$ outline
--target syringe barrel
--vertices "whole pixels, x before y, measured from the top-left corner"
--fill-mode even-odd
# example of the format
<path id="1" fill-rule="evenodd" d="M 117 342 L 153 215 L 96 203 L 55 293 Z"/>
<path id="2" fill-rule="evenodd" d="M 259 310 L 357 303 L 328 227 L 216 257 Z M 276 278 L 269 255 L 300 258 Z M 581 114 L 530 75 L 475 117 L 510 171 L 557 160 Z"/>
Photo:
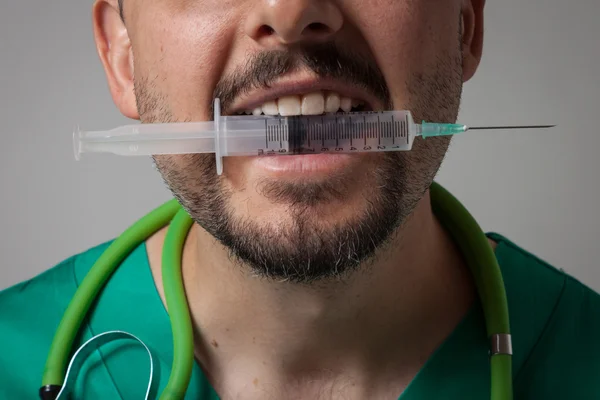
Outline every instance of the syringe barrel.
<path id="1" fill-rule="evenodd" d="M 219 125 L 219 134 L 222 145 L 221 152 L 222 156 L 249 155 L 273 155 L 374 152 L 389 151 L 405 151 L 411 149 L 417 129 L 409 111 L 392 111 L 392 112 L 349 114 L 332 114 L 316 116 L 303 116 L 281 117 L 266 116 L 249 118 L 242 116 L 221 117 Z"/>

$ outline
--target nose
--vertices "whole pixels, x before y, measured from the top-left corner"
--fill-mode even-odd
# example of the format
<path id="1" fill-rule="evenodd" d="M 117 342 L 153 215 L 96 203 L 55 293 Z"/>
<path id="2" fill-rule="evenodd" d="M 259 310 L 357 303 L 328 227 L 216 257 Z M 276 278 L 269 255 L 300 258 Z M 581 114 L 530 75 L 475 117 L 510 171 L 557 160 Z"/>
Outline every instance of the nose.
<path id="1" fill-rule="evenodd" d="M 341 28 L 343 24 L 343 16 L 341 11 L 332 0 L 257 0 L 245 24 L 245 31 L 247 35 L 260 44 L 267 47 L 294 44 L 300 42 L 325 42 L 331 39 Z"/>

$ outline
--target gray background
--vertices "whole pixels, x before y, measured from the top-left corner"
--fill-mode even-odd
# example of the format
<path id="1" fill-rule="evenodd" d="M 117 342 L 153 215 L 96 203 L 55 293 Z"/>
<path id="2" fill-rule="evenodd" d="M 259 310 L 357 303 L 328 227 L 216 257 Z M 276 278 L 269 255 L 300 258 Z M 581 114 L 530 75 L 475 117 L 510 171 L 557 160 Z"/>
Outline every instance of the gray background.
<path id="1" fill-rule="evenodd" d="M 600 231 L 600 214 L 597 207 L 600 196 L 600 134 L 597 123 L 600 110 L 600 23 L 600 0 L 578 0 L 576 6 L 564 0 L 488 0 L 484 59 L 477 76 L 466 85 L 460 120 L 468 124 L 559 124 L 558 130 L 503 133 L 468 133 L 455 141 L 438 179 L 467 205 L 485 230 L 500 232 L 542 258 L 600 290 L 600 267 L 596 256 Z M 136 219 L 170 197 L 149 159 L 94 155 L 77 162 L 72 158 L 71 131 L 76 123 L 89 130 L 106 129 L 129 122 L 118 113 L 110 98 L 93 42 L 90 17 L 91 1 L 55 1 L 21 0 L 1 2 L 0 12 L 0 289 L 40 273 L 63 259 L 116 236 Z"/>

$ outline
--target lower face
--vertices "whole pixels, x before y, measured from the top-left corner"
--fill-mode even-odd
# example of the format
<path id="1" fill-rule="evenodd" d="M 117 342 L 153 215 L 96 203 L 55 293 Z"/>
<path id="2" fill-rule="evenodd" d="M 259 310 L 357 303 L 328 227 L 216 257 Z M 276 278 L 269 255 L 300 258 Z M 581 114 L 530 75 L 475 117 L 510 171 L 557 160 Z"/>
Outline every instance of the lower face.
<path id="1" fill-rule="evenodd" d="M 366 264 L 392 237 L 423 197 L 439 168 L 449 143 L 444 137 L 417 141 L 410 152 L 340 155 L 286 156 L 266 159 L 259 157 L 228 157 L 224 159 L 224 173 L 217 176 L 214 155 L 199 154 L 154 156 L 154 160 L 167 185 L 198 224 L 225 245 L 244 267 L 265 278 L 303 283 L 342 278 Z M 416 121 L 454 122 L 457 116 L 462 86 L 459 7 L 456 2 L 432 0 L 378 0 L 365 12 L 364 0 L 337 1 L 346 19 L 344 26 L 332 39 L 342 54 L 351 53 L 376 69 L 377 73 L 359 67 L 331 72 L 331 57 L 320 58 L 315 52 L 310 62 L 298 62 L 285 71 L 272 71 L 283 79 L 312 78 L 359 82 L 386 108 L 411 110 Z M 144 4 L 129 23 L 134 55 L 136 94 L 141 119 L 144 123 L 210 120 L 212 102 L 216 92 L 227 98 L 240 75 L 249 78 L 254 72 L 252 63 L 271 50 L 259 46 L 239 29 L 255 0 L 186 2 L 174 0 Z M 275 111 L 272 103 L 257 104 L 243 112 L 294 113 L 286 97 Z M 311 91 L 291 94 L 302 103 L 304 96 L 323 96 L 325 106 L 329 98 L 338 95 L 332 91 Z M 277 55 L 301 60 L 302 50 L 287 49 Z M 353 99 L 356 107 L 362 99 Z"/>

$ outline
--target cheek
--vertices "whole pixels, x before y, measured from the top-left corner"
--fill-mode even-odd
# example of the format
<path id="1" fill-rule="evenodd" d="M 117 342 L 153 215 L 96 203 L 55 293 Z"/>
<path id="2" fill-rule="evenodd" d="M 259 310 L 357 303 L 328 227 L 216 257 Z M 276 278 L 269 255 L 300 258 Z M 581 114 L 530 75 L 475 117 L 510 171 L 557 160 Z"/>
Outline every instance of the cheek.
<path id="1" fill-rule="evenodd" d="M 460 8 L 457 1 L 443 0 L 377 0 L 370 2 L 368 7 L 355 5 L 351 8 L 357 12 L 352 18 L 366 42 L 393 93 L 397 94 L 405 93 L 406 82 L 414 75 L 426 70 L 435 63 L 440 52 L 455 51 L 458 47 L 458 27 Z"/>
<path id="2" fill-rule="evenodd" d="M 218 6 L 202 8 L 217 10 L 212 13 L 189 7 L 169 8 L 168 4 L 154 11 L 148 10 L 137 18 L 138 24 L 136 32 L 144 32 L 132 38 L 132 45 L 135 53 L 136 75 L 148 79 L 152 86 L 168 99 L 168 107 L 177 120 L 203 120 L 209 118 L 208 114 L 211 103 L 214 86 L 220 77 L 229 53 L 231 44 L 236 31 L 234 21 L 236 17 L 233 12 L 234 8 Z"/>

